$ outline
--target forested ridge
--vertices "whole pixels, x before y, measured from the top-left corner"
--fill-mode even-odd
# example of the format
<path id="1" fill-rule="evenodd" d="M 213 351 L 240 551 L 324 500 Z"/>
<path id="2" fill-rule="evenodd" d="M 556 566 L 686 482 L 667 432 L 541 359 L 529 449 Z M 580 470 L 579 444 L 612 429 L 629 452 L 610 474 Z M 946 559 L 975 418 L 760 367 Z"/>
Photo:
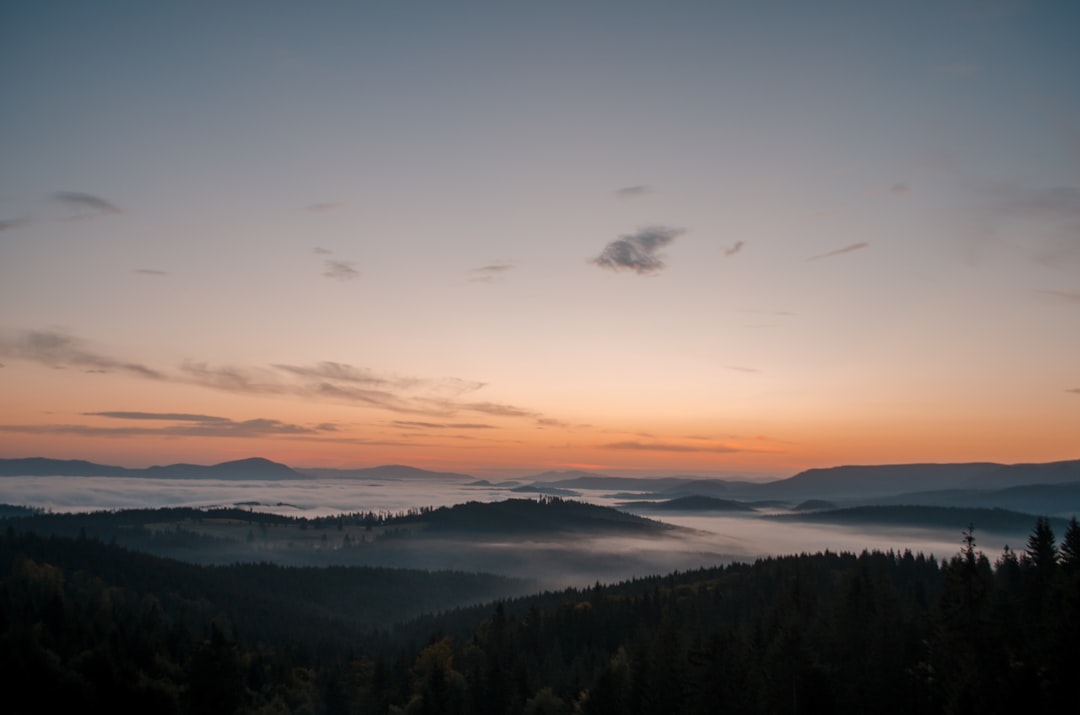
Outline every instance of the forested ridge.
<path id="1" fill-rule="evenodd" d="M 1040 518 L 1023 549 L 987 557 L 969 532 L 954 557 L 942 562 L 917 553 L 803 554 L 512 599 L 371 630 L 362 623 L 382 585 L 393 584 L 393 570 L 369 570 L 371 591 L 365 596 L 341 573 L 270 566 L 206 567 L 159 559 L 87 538 L 41 537 L 8 529 L 0 541 L 0 646 L 8 712 L 99 712 L 226 713 L 551 713 L 1070 712 L 1075 703 L 1075 674 L 1080 671 L 1080 527 L 1070 521 L 1059 546 L 1049 522 Z M 405 589 L 442 588 L 419 579 Z M 352 599 L 356 608 L 339 610 Z"/>

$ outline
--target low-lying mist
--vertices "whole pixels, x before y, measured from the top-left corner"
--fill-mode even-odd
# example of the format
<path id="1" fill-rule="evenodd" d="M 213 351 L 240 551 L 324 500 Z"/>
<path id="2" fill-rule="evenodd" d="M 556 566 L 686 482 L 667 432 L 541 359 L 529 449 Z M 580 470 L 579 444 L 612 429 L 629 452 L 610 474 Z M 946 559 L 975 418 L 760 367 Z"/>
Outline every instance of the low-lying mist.
<path id="1" fill-rule="evenodd" d="M 752 514 L 666 514 L 658 519 L 679 528 L 635 534 L 445 534 L 415 529 L 400 533 L 364 533 L 358 529 L 346 540 L 341 530 L 307 531 L 281 531 L 276 539 L 265 539 L 245 525 L 234 528 L 211 547 L 192 549 L 162 547 L 165 555 L 203 563 L 263 561 L 294 565 L 363 565 L 494 573 L 533 580 L 547 587 L 580 586 L 778 555 L 824 551 L 908 550 L 945 559 L 959 551 L 962 526 L 954 530 L 852 526 L 784 522 Z M 251 511 L 310 518 L 359 512 L 398 513 L 425 506 L 449 506 L 470 501 L 490 502 L 522 497 L 505 488 L 430 481 L 356 481 L 333 479 L 294 481 L 235 481 L 85 477 L 11 477 L 0 480 L 0 502 L 38 507 L 57 512 L 83 512 L 137 508 L 240 506 Z M 1005 543 L 1022 548 L 1024 534 L 991 534 L 980 532 L 976 523 L 977 545 L 993 559 Z M 615 496 L 596 491 L 580 500 L 602 505 L 616 505 Z"/>

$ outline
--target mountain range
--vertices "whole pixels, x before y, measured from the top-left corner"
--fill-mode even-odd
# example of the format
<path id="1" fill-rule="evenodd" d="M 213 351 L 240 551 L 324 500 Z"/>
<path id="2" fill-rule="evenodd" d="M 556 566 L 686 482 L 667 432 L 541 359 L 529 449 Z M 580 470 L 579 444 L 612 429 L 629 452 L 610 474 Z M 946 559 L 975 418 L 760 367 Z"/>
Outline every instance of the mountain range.
<path id="1" fill-rule="evenodd" d="M 836 502 L 953 505 L 1000 507 L 1023 503 L 1044 512 L 1064 502 L 1080 502 L 1080 459 L 1060 462 L 1009 465 L 987 462 L 944 464 L 853 465 L 808 469 L 788 478 L 765 482 L 703 478 L 695 476 L 631 478 L 577 471 L 546 472 L 510 483 L 490 485 L 537 493 L 571 496 L 574 490 L 601 491 L 606 495 L 629 500 L 669 500 L 692 496 L 734 500 L 787 500 L 826 499 Z M 59 460 L 36 457 L 23 459 L 0 459 L 0 476 L 72 476 L 242 480 L 366 479 L 399 481 L 429 480 L 470 482 L 476 478 L 466 474 L 430 471 L 403 465 L 388 465 L 357 469 L 295 468 L 259 457 L 210 465 L 176 464 L 138 469 L 98 464 L 81 460 Z"/>

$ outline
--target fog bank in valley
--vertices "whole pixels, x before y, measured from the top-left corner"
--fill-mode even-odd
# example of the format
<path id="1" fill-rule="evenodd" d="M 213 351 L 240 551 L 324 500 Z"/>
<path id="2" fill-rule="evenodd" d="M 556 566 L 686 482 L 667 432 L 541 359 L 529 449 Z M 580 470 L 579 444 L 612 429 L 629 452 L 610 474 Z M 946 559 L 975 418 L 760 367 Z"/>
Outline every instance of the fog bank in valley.
<path id="1" fill-rule="evenodd" d="M 959 549 L 961 534 L 940 530 L 864 527 L 780 522 L 755 515 L 688 514 L 660 516 L 661 521 L 682 528 L 638 535 L 459 535 L 414 533 L 387 538 L 357 536 L 349 549 L 336 547 L 332 531 L 329 546 L 315 549 L 272 547 L 238 541 L 215 550 L 187 555 L 191 560 L 220 563 L 263 560 L 293 564 L 348 564 L 490 572 L 539 580 L 551 586 L 578 585 L 652 575 L 774 555 L 823 551 L 906 550 L 947 558 Z M 38 507 L 57 512 L 82 512 L 136 508 L 237 506 L 254 511 L 309 518 L 361 512 L 398 513 L 421 507 L 449 506 L 470 501 L 489 502 L 522 497 L 507 486 L 425 481 L 359 481 L 332 479 L 285 481 L 182 480 L 92 477 L 11 477 L 0 480 L 0 502 Z M 1002 535 L 980 533 L 976 524 L 977 544 L 990 555 L 996 555 L 1007 540 Z M 580 500 L 602 505 L 617 505 L 616 496 L 589 490 Z M 1013 547 L 1022 546 L 1022 534 L 1008 540 Z"/>

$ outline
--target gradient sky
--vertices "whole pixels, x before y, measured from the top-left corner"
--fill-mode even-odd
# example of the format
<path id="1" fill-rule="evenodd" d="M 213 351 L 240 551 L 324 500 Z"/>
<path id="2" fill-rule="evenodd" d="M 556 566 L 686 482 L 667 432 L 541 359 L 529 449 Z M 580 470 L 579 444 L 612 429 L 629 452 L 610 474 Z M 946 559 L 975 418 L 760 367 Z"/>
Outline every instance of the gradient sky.
<path id="1" fill-rule="evenodd" d="M 1080 457 L 1080 4 L 1068 1 L 800 2 L 15 2 L 0 11 L 0 457 L 82 458 L 133 466 L 181 461 L 207 463 L 258 455 L 300 466 L 348 467 L 394 463 L 496 476 L 575 467 L 619 473 L 785 476 L 815 465 L 928 461 L 1047 461 Z"/>

